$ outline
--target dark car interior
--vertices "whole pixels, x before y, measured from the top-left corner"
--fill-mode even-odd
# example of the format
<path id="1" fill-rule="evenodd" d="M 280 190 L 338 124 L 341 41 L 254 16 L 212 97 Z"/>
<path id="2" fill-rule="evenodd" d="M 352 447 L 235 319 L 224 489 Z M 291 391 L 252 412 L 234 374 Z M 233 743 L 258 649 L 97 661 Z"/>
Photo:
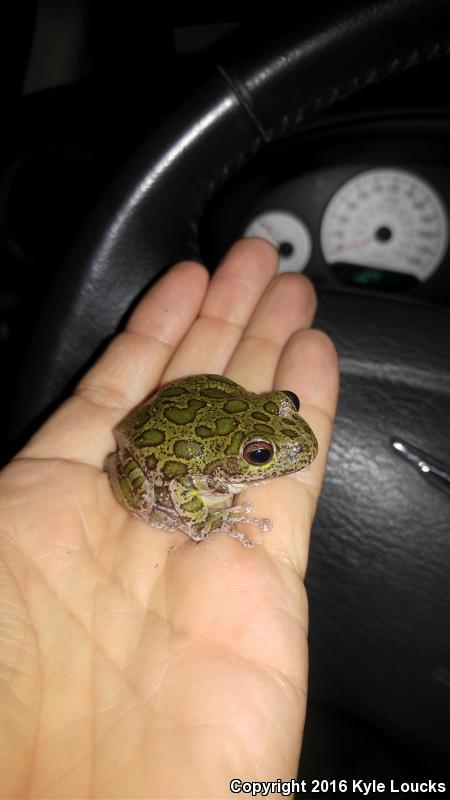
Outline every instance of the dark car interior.
<path id="1" fill-rule="evenodd" d="M 168 265 L 184 257 L 201 258 L 211 271 L 232 242 L 245 234 L 268 238 L 280 251 L 280 269 L 303 272 L 314 282 L 320 302 L 316 324 L 334 339 L 341 359 L 342 387 L 327 474 L 314 527 L 307 581 L 310 609 L 310 683 L 308 712 L 299 775 L 310 778 L 442 779 L 450 777 L 450 396 L 450 9 L 444 0 L 372 0 L 308 4 L 293 22 L 242 21 L 234 14 L 156 19 L 144 4 L 128 7 L 82 0 L 35 0 L 6 15 L 1 33 L 7 68 L 3 70 L 3 127 L 0 182 L 0 326 L 2 457 L 3 464 L 68 391 L 121 324 L 140 295 Z M 402 459 L 391 440 L 406 442 L 420 457 Z"/>

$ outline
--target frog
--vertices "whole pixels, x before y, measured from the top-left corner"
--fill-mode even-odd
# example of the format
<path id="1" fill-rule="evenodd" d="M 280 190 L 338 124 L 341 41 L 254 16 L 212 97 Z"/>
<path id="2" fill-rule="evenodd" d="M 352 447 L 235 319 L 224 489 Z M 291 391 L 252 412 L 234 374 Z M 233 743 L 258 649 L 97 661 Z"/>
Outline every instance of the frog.
<path id="1" fill-rule="evenodd" d="M 262 395 L 249 391 L 225 376 L 213 374 L 200 374 L 183 378 L 167 384 L 129 414 L 113 430 L 118 449 L 106 458 L 105 465 L 115 497 L 133 516 L 155 527 L 173 531 L 180 529 L 195 542 L 201 542 L 213 533 L 222 533 L 241 542 L 246 547 L 252 547 L 252 541 L 236 527 L 239 523 L 251 524 L 266 533 L 272 528 L 271 520 L 250 516 L 253 509 L 249 503 L 233 504 L 234 496 L 253 484 L 258 485 L 270 479 L 296 473 L 310 465 L 317 455 L 318 443 L 313 431 L 299 413 L 300 399 L 291 390 L 275 390 Z"/>

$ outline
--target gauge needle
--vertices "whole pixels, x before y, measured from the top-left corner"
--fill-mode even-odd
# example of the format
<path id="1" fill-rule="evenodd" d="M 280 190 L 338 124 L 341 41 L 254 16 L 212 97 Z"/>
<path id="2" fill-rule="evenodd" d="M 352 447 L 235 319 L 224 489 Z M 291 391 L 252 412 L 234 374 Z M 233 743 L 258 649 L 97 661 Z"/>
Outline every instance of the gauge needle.
<path id="1" fill-rule="evenodd" d="M 274 242 L 278 244 L 277 239 L 276 233 L 271 225 L 266 222 L 261 224 L 261 226 L 272 238 Z"/>
<path id="2" fill-rule="evenodd" d="M 329 256 L 332 257 L 341 253 L 344 252 L 355 249 L 359 249 L 366 246 L 374 241 L 373 235 L 370 239 L 362 240 L 345 245 L 341 245 L 334 250 L 329 252 Z"/>

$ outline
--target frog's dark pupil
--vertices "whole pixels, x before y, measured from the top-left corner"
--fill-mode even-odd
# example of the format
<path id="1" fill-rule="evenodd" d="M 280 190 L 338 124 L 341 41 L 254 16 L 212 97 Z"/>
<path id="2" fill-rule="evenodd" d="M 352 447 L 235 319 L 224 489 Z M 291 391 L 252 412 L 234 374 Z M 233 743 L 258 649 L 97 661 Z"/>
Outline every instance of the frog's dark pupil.
<path id="1" fill-rule="evenodd" d="M 245 446 L 243 453 L 245 459 L 248 463 L 257 465 L 264 464 L 271 460 L 273 457 L 273 448 L 269 443 L 263 442 L 253 442 Z"/>
<path id="2" fill-rule="evenodd" d="M 300 401 L 297 395 L 291 391 L 289 390 L 283 390 L 284 394 L 286 394 L 291 400 L 295 407 L 297 411 L 299 411 L 300 405 Z"/>
<path id="3" fill-rule="evenodd" d="M 250 455 L 251 461 L 259 464 L 264 463 L 270 459 L 271 455 L 270 451 L 266 448 L 261 448 L 253 451 Z"/>

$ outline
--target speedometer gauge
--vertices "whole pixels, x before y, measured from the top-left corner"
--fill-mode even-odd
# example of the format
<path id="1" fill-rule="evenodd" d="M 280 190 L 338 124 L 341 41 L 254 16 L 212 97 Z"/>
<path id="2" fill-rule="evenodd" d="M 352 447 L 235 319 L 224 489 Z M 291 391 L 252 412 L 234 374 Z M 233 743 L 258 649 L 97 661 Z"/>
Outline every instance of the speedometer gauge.
<path id="1" fill-rule="evenodd" d="M 374 169 L 359 174 L 348 181 L 334 194 L 326 208 L 321 227 L 321 245 L 325 261 L 329 264 L 346 263 L 412 276 L 424 282 L 438 267 L 446 250 L 448 241 L 448 224 L 446 211 L 437 193 L 427 182 L 417 175 L 398 169 Z"/>

